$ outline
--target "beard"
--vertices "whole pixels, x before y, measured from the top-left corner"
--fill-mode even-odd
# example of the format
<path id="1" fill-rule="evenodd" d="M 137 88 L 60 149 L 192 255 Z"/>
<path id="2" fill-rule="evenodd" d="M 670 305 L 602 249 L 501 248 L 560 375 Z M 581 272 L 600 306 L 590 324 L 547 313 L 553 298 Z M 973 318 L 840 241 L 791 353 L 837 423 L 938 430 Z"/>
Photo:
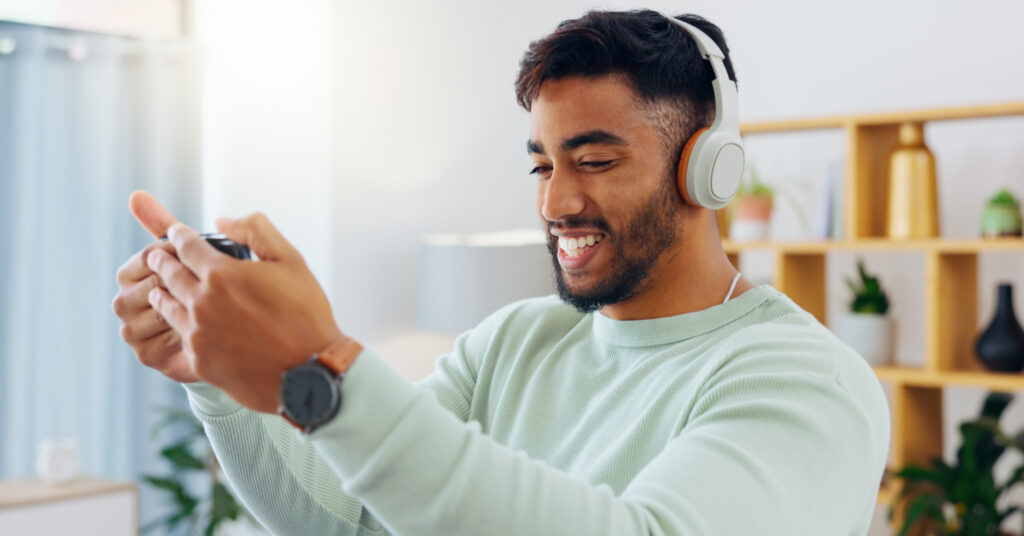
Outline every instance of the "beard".
<path id="1" fill-rule="evenodd" d="M 575 292 L 568 287 L 563 271 L 558 261 L 558 238 L 549 232 L 554 223 L 548 222 L 548 234 L 547 247 L 552 257 L 557 290 L 561 299 L 583 313 L 590 313 L 604 306 L 624 301 L 636 295 L 642 288 L 656 262 L 676 240 L 675 216 L 678 210 L 674 182 L 664 179 L 660 188 L 655 191 L 645 205 L 630 215 L 621 233 L 613 233 L 607 221 L 599 217 L 572 217 L 561 220 L 561 226 L 566 228 L 585 227 L 599 230 L 606 235 L 601 244 L 605 247 L 611 247 L 612 259 L 606 275 L 592 288 Z"/>

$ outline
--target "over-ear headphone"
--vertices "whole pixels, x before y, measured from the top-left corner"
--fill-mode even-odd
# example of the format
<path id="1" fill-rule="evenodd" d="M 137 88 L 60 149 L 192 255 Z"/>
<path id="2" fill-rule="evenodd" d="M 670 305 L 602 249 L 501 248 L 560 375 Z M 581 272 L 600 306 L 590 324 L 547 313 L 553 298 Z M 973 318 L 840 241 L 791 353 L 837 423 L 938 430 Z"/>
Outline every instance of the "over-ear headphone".
<path id="1" fill-rule="evenodd" d="M 743 173 L 745 160 L 743 145 L 739 132 L 737 90 L 735 83 L 729 78 L 722 51 L 710 37 L 693 25 L 675 18 L 666 16 L 671 21 L 686 30 L 694 39 L 701 56 L 711 64 L 715 77 L 712 83 L 715 99 L 715 117 L 711 126 L 699 129 L 685 144 L 677 173 L 677 185 L 685 200 L 695 206 L 718 210 L 727 205 L 738 191 Z"/>

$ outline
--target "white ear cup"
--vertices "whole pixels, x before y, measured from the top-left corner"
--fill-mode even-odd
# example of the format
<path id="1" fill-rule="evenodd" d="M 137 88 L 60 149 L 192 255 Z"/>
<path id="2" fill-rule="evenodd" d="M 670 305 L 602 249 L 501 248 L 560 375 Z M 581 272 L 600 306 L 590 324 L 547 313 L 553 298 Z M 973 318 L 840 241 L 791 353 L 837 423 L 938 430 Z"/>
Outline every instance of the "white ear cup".
<path id="1" fill-rule="evenodd" d="M 687 197 L 692 204 L 706 208 L 716 210 L 724 207 L 732 200 L 739 188 L 744 168 L 745 157 L 741 139 L 728 132 L 716 131 L 712 128 L 702 133 L 696 142 L 686 163 L 686 183 Z"/>

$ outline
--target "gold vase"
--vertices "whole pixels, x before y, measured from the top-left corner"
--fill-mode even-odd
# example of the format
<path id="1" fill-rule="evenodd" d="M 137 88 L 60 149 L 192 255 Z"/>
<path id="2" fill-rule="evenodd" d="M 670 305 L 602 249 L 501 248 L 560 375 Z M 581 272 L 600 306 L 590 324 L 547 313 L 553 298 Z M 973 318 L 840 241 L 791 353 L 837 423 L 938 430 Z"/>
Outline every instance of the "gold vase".
<path id="1" fill-rule="evenodd" d="M 924 143 L 923 128 L 922 123 L 902 123 L 898 133 L 899 145 L 890 157 L 887 233 L 890 238 L 900 239 L 909 238 L 930 238 L 939 236 L 936 174 L 934 157 Z"/>

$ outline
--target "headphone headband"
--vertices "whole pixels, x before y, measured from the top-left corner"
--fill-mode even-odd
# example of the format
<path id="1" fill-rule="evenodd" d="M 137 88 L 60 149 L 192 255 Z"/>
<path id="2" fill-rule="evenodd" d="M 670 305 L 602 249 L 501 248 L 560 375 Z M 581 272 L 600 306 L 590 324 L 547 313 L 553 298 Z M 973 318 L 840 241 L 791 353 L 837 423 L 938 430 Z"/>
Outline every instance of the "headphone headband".
<path id="1" fill-rule="evenodd" d="M 694 25 L 669 16 L 662 15 L 692 36 L 701 56 L 710 63 L 715 77 L 712 81 L 715 104 L 715 117 L 711 126 L 700 130 L 687 143 L 684 149 L 679 172 L 679 188 L 685 199 L 693 205 L 711 209 L 720 209 L 731 201 L 739 187 L 743 172 L 745 158 L 739 130 L 737 86 L 729 77 L 724 61 L 725 56 L 715 41 Z"/>
<path id="2" fill-rule="evenodd" d="M 707 59 L 711 56 L 724 60 L 724 55 L 714 40 L 695 26 L 691 24 L 673 17 L 662 15 L 667 19 L 686 30 L 695 40 L 695 42 L 703 58 Z"/>
<path id="3" fill-rule="evenodd" d="M 712 128 L 726 128 L 730 130 L 735 130 L 738 136 L 738 101 L 736 84 L 729 77 L 724 62 L 725 55 L 713 39 L 694 25 L 670 16 L 662 15 L 667 19 L 683 29 L 692 37 L 702 57 L 710 63 L 715 76 L 712 84 L 715 96 L 716 113 Z"/>

